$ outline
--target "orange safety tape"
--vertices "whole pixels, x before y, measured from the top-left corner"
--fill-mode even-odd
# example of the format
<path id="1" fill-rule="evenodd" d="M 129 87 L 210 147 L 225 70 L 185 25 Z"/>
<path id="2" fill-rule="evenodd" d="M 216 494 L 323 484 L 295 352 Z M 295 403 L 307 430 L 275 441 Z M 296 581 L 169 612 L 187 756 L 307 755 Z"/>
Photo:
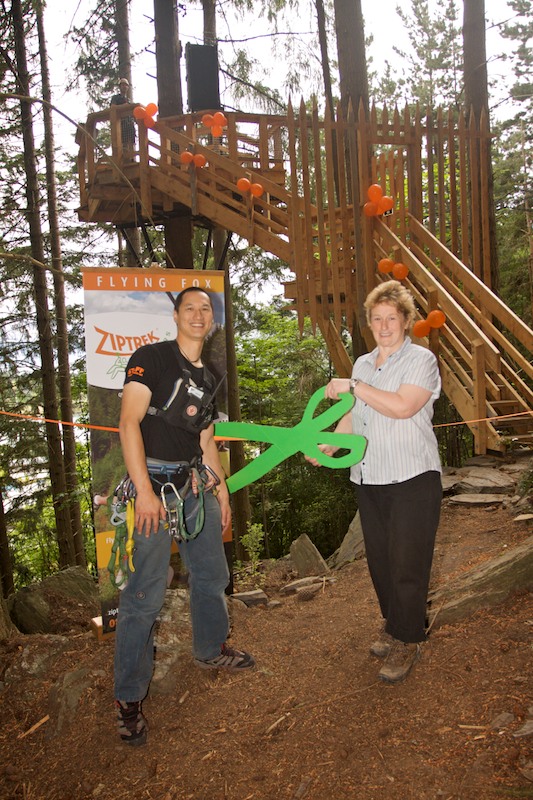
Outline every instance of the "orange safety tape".
<path id="1" fill-rule="evenodd" d="M 85 423 L 77 423 L 68 421 L 56 420 L 35 416 L 0 410 L 0 414 L 33 421 L 50 423 L 68 425 L 75 427 L 97 430 L 101 430 L 113 432 L 119 432 L 118 427 L 111 427 L 101 426 Z M 473 424 L 483 422 L 493 422 L 506 419 L 529 415 L 533 416 L 533 410 L 527 411 L 493 417 L 462 421 L 443 423 L 433 426 L 434 428 L 449 427 L 466 424 Z M 223 441 L 246 441 L 246 438 L 234 437 L 226 437 Z"/>
<path id="2" fill-rule="evenodd" d="M 41 417 L 0 410 L 0 414 L 33 421 L 51 423 L 55 424 L 70 425 L 68 426 L 97 430 L 102 430 L 114 432 L 118 432 L 119 428 L 115 427 L 98 426 L 84 423 L 77 423 L 69 421 L 57 420 Z"/>

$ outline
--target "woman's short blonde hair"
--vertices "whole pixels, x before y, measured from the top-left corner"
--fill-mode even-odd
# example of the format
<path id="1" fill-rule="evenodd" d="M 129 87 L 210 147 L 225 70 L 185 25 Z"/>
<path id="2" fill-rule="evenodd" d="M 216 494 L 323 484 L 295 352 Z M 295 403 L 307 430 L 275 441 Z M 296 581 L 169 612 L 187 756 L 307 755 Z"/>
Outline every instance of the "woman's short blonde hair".
<path id="1" fill-rule="evenodd" d="M 389 280 L 380 284 L 369 293 L 365 301 L 364 306 L 366 313 L 367 322 L 370 326 L 370 318 L 372 309 L 377 305 L 384 303 L 389 304 L 394 306 L 398 312 L 402 314 L 409 327 L 413 324 L 416 313 L 415 303 L 412 295 L 401 282 L 394 280 Z"/>

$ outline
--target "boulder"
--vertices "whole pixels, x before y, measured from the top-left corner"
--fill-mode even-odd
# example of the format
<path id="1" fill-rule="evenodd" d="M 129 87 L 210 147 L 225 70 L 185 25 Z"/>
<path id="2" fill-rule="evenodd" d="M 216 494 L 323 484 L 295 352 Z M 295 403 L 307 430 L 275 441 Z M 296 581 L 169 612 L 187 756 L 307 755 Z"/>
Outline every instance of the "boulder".
<path id="1" fill-rule="evenodd" d="M 339 548 L 328 560 L 329 566 L 333 569 L 339 569 L 347 564 L 365 557 L 365 548 L 359 511 L 357 511 Z"/>
<path id="2" fill-rule="evenodd" d="M 493 606 L 503 602 L 513 593 L 524 590 L 529 591 L 533 590 L 533 536 L 513 548 L 509 548 L 503 555 L 485 562 L 478 567 L 435 589 L 429 596 L 430 611 L 429 616 L 430 624 L 436 626 L 455 622 L 466 618 L 480 608 Z"/>
<path id="3" fill-rule="evenodd" d="M 99 610 L 99 598 L 97 584 L 84 567 L 70 567 L 46 578 L 42 581 L 23 588 L 10 597 L 7 601 L 10 617 L 20 632 L 29 634 L 58 632 L 58 620 L 61 633 L 69 628 L 69 620 L 73 607 L 77 612 L 80 606 L 87 615 L 87 627 L 89 627 L 91 617 Z"/>
<path id="4" fill-rule="evenodd" d="M 325 575 L 330 571 L 328 565 L 315 546 L 306 534 L 302 534 L 290 544 L 290 554 L 291 560 L 299 576 L 303 577 L 315 575 Z"/>

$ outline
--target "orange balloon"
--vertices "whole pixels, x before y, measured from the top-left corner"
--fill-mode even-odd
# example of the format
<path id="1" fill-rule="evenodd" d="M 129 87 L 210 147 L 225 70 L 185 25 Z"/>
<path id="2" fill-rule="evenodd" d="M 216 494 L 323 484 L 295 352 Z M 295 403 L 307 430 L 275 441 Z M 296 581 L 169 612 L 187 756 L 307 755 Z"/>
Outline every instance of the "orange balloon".
<path id="1" fill-rule="evenodd" d="M 154 119 L 150 115 L 146 115 L 144 118 L 144 123 L 147 128 L 154 128 L 156 123 Z"/>
<path id="2" fill-rule="evenodd" d="M 376 216 L 378 208 L 377 204 L 374 202 L 368 202 L 364 204 L 363 209 L 365 216 L 369 217 Z"/>
<path id="3" fill-rule="evenodd" d="M 210 127 L 214 124 L 214 120 L 213 115 L 209 114 L 204 114 L 201 119 L 202 124 L 206 127 Z"/>
<path id="4" fill-rule="evenodd" d="M 251 190 L 251 183 L 248 179 L 243 177 L 243 178 L 238 179 L 237 184 L 236 182 L 237 187 L 240 191 L 244 193 Z"/>
<path id="5" fill-rule="evenodd" d="M 378 214 L 382 214 L 388 212 L 389 212 L 393 209 L 394 203 L 393 199 L 388 196 L 382 196 L 378 202 Z"/>
<path id="6" fill-rule="evenodd" d="M 200 153 L 198 153 L 193 156 L 193 161 L 196 167 L 200 168 L 205 166 L 207 162 L 206 156 Z"/>
<path id="7" fill-rule="evenodd" d="M 251 194 L 255 197 L 259 197 L 264 193 L 264 189 L 262 185 L 259 183 L 252 183 L 250 189 Z"/>
<path id="8" fill-rule="evenodd" d="M 133 114 L 134 118 L 138 120 L 142 120 L 146 115 L 146 111 L 145 107 L 141 106 L 136 106 L 133 110 Z"/>
<path id="9" fill-rule="evenodd" d="M 427 321 L 431 328 L 439 328 L 443 326 L 446 322 L 446 318 L 445 314 L 440 310 L 437 309 L 430 311 L 427 317 Z"/>
<path id="10" fill-rule="evenodd" d="M 426 320 L 418 320 L 413 326 L 412 331 L 414 335 L 419 338 L 422 338 L 429 335 L 430 330 L 430 326 Z"/>
<path id="11" fill-rule="evenodd" d="M 158 106 L 154 103 L 149 103 L 146 107 L 146 113 L 151 116 L 152 116 L 158 112 Z"/>
<path id="12" fill-rule="evenodd" d="M 396 280 L 401 281 L 405 279 L 409 273 L 409 269 L 404 263 L 399 262 L 393 265 L 392 272 L 393 276 Z"/>
<path id="13" fill-rule="evenodd" d="M 212 129 L 211 127 L 212 134 L 214 137 L 218 137 L 222 136 L 223 132 L 223 128 L 219 125 L 213 124 Z"/>
<path id="14" fill-rule="evenodd" d="M 194 156 L 192 155 L 194 154 L 187 150 L 180 153 L 180 160 L 182 164 L 190 164 L 193 160 Z"/>
<path id="15" fill-rule="evenodd" d="M 394 262 L 389 258 L 382 258 L 377 265 L 378 271 L 385 274 L 391 272 L 394 266 Z"/>
<path id="16" fill-rule="evenodd" d="M 383 192 L 381 188 L 378 184 L 372 184 L 367 191 L 367 196 L 369 201 L 376 204 L 379 202 L 383 195 Z"/>
<path id="17" fill-rule="evenodd" d="M 227 123 L 227 119 L 223 113 L 219 111 L 218 111 L 213 115 L 213 119 L 214 125 L 218 126 L 223 127 L 228 124 Z"/>

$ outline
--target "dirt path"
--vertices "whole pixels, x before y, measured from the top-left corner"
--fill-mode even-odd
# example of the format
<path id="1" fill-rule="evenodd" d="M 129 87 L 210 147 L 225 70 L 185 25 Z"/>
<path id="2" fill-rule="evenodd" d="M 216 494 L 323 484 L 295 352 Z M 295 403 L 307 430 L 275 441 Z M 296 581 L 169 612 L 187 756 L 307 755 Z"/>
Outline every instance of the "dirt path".
<path id="1" fill-rule="evenodd" d="M 379 663 L 367 653 L 378 623 L 378 612 L 364 560 L 336 572 L 336 581 L 308 603 L 284 597 L 280 608 L 243 610 L 234 616 L 234 644 L 250 649 L 256 657 L 258 668 L 248 675 L 208 674 L 195 669 L 187 647 L 172 694 L 148 697 L 144 708 L 151 727 L 146 747 L 129 749 L 117 739 L 112 706 L 112 640 L 99 644 L 90 633 L 74 631 L 59 658 L 47 637 L 20 637 L 1 648 L 2 661 L 20 676 L 0 694 L 3 710 L 0 731 L 0 797 L 10 800 L 126 800 L 425 800 L 494 800 L 509 797 L 533 797 L 533 736 L 515 736 L 533 713 L 532 671 L 533 639 L 533 602 L 529 593 L 511 597 L 503 606 L 482 611 L 461 623 L 434 628 L 421 660 L 405 683 L 391 687 L 376 680 Z M 434 580 L 439 583 L 521 541 L 532 533 L 503 509 L 464 510 L 445 503 L 436 549 Z M 55 720 L 46 721 L 32 733 L 27 732 L 50 712 L 50 688 L 72 670 L 88 670 L 90 685 L 59 735 L 52 736 Z M 281 584 L 279 567 L 266 578 L 266 590 L 273 599 Z M 43 677 L 32 676 L 28 665 L 49 658 Z M 491 727 L 502 713 L 508 715 L 500 728 Z"/>

